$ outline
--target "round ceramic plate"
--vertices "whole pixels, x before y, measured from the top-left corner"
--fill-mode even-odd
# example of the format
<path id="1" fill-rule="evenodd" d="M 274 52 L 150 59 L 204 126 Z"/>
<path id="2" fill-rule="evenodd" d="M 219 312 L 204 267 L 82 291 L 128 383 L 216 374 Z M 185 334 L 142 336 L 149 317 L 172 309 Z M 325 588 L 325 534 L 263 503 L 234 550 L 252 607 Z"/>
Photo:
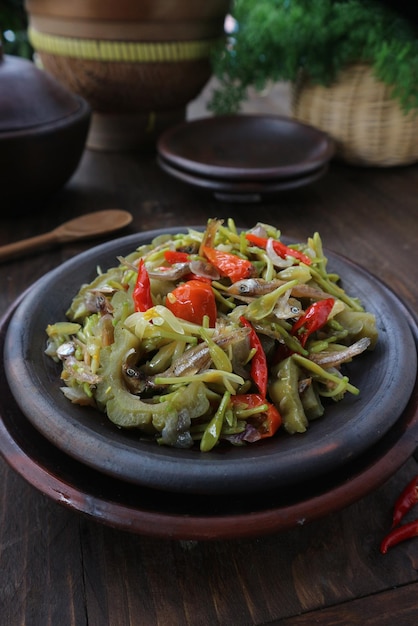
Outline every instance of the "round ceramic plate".
<path id="1" fill-rule="evenodd" d="M 52 500 L 75 512 L 79 512 L 94 520 L 128 532 L 163 538 L 191 540 L 235 539 L 239 537 L 255 537 L 284 530 L 305 524 L 350 505 L 381 485 L 404 464 L 418 446 L 418 381 L 402 415 L 395 424 L 378 442 L 357 458 L 318 480 L 307 480 L 294 488 L 239 495 L 200 495 L 176 494 L 150 489 L 118 480 L 88 467 L 65 454 L 40 434 L 19 409 L 4 377 L 0 377 L 0 452 L 11 467 L 31 485 Z M 3 359 L 4 337 L 15 306 L 0 321 L 0 359 Z"/>
<path id="2" fill-rule="evenodd" d="M 222 446 L 203 454 L 197 449 L 182 450 L 161 446 L 134 433 L 116 428 L 103 414 L 91 408 L 72 405 L 60 391 L 60 367 L 44 354 L 46 343 L 45 329 L 48 324 L 65 319 L 65 312 L 80 286 L 94 278 L 98 266 L 104 269 L 117 264 L 117 255 L 123 256 L 162 232 L 176 232 L 180 229 L 168 229 L 132 235 L 100 245 L 68 261 L 43 277 L 32 286 L 13 315 L 6 335 L 4 365 L 11 390 L 20 408 L 34 427 L 59 449 L 85 465 L 118 479 L 146 487 L 171 492 L 210 494 L 254 493 L 263 490 L 282 489 L 333 472 L 370 448 L 395 424 L 408 402 L 416 382 L 417 352 L 414 336 L 415 323 L 397 296 L 377 279 L 359 266 L 331 252 L 327 252 L 330 270 L 339 274 L 347 292 L 360 298 L 369 310 L 375 313 L 380 336 L 376 350 L 362 355 L 346 367 L 352 383 L 361 389 L 360 396 L 347 395 L 343 401 L 327 407 L 324 417 L 312 423 L 308 431 L 302 435 L 286 436 L 283 432 L 274 438 L 243 447 Z"/>
<path id="3" fill-rule="evenodd" d="M 333 157 L 335 148 L 333 140 L 324 132 L 311 126 L 286 117 L 270 115 L 226 115 L 203 118 L 181 123 L 167 130 L 160 136 L 157 145 L 157 151 L 160 156 L 173 166 L 192 174 L 219 179 L 254 180 L 275 180 L 297 176 L 303 176 L 327 163 Z"/>
<path id="4" fill-rule="evenodd" d="M 278 193 L 295 189 L 308 185 L 322 178 L 328 170 L 328 164 L 324 165 L 298 177 L 281 178 L 276 180 L 270 179 L 266 181 L 255 179 L 237 180 L 217 179 L 191 173 L 178 167 L 173 165 L 165 159 L 158 157 L 157 161 L 160 167 L 171 176 L 183 182 L 206 191 L 212 192 L 217 199 L 224 201 L 251 201 L 255 202 L 260 201 L 263 197 Z"/>

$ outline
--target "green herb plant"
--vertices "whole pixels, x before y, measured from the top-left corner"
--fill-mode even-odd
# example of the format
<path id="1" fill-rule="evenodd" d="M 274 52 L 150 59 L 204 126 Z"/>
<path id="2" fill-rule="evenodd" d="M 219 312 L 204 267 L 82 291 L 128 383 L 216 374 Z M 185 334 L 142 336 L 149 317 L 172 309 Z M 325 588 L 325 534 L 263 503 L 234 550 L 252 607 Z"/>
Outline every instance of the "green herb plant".
<path id="1" fill-rule="evenodd" d="M 392 87 L 392 96 L 398 99 L 404 113 L 418 108 L 418 34 L 411 23 L 406 19 L 383 4 L 372 0 L 245 0 L 235 0 L 230 13 L 235 21 L 235 30 L 214 53 L 212 59 L 213 72 L 220 84 L 214 91 L 207 108 L 215 113 L 237 113 L 248 94 L 249 86 L 260 92 L 271 82 L 282 81 L 295 81 L 300 71 L 304 70 L 314 84 L 330 86 L 341 70 L 352 63 L 364 62 L 370 65 L 376 78 Z"/>
<path id="2" fill-rule="evenodd" d="M 33 50 L 28 40 L 27 31 L 27 14 L 25 9 L 23 0 L 0 0 L 0 43 L 2 43 L 3 51 L 6 54 L 32 59 Z"/>

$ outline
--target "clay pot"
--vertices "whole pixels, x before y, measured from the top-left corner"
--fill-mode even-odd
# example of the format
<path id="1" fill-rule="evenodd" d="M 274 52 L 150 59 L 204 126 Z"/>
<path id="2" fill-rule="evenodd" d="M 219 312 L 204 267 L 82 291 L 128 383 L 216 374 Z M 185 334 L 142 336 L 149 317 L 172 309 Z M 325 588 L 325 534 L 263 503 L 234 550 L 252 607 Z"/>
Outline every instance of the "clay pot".
<path id="1" fill-rule="evenodd" d="M 30 40 L 43 67 L 67 87 L 87 100 L 93 109 L 92 125 L 88 140 L 89 147 L 100 149 L 134 149 L 155 144 L 155 140 L 163 129 L 184 119 L 187 104 L 198 95 L 211 76 L 210 51 L 224 34 L 224 21 L 231 4 L 230 0 L 211 0 L 201 3 L 195 3 L 188 0 L 144 0 L 137 2 L 130 0 L 92 0 L 88 2 L 81 0 L 26 0 Z"/>
<path id="2" fill-rule="evenodd" d="M 79 96 L 72 94 L 55 79 L 35 66 L 33 62 L 13 56 L 6 55 L 2 56 L 0 47 L 0 159 L 0 191 L 2 207 L 12 216 L 33 211 L 34 208 L 42 205 L 68 181 L 77 168 L 85 146 L 91 115 L 91 109 L 87 102 Z"/>

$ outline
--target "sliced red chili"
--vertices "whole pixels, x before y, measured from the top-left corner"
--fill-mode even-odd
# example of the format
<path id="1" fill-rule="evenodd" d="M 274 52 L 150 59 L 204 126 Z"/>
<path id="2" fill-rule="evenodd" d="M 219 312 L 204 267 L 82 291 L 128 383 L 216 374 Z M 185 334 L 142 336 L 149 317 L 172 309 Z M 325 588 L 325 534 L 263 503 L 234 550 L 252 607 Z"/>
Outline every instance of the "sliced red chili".
<path id="1" fill-rule="evenodd" d="M 167 262 L 172 265 L 172 264 L 179 263 L 184 263 L 188 261 L 189 259 L 189 254 L 185 252 L 173 250 L 166 250 L 164 253 L 164 257 Z"/>
<path id="2" fill-rule="evenodd" d="M 196 324 L 202 324 L 204 316 L 208 316 L 210 327 L 214 327 L 216 322 L 217 312 L 215 297 L 210 282 L 193 279 L 181 284 L 166 296 L 166 307 L 177 317 Z"/>
<path id="3" fill-rule="evenodd" d="M 239 394 L 231 397 L 231 401 L 234 406 L 242 405 L 249 409 L 254 409 L 263 405 L 267 406 L 267 411 L 255 416 L 255 420 L 251 422 L 254 426 L 254 421 L 256 422 L 256 426 L 260 436 L 260 439 L 273 436 L 277 431 L 282 423 L 282 419 L 280 414 L 276 407 L 265 399 L 261 394 Z"/>
<path id="4" fill-rule="evenodd" d="M 268 368 L 266 356 L 261 342 L 255 330 L 250 322 L 242 316 L 240 319 L 241 324 L 249 328 L 250 330 L 250 347 L 256 351 L 251 361 L 251 376 L 260 393 L 264 398 L 267 392 L 268 372 Z"/>
<path id="5" fill-rule="evenodd" d="M 334 305 L 334 298 L 325 298 L 327 299 L 317 301 L 310 305 L 305 312 L 294 324 L 292 328 L 292 335 L 297 336 L 302 346 L 305 346 L 307 339 L 316 331 L 323 327 L 327 321 L 330 313 Z"/>
<path id="6" fill-rule="evenodd" d="M 277 240 L 272 239 L 273 248 L 276 254 L 283 258 L 290 256 L 295 258 L 307 265 L 312 265 L 312 259 L 303 253 L 288 246 Z M 261 237 L 251 233 L 247 233 L 246 238 L 249 242 L 261 248 L 265 249 L 268 242 L 268 238 Z"/>
<path id="7" fill-rule="evenodd" d="M 149 276 L 145 266 L 144 260 L 141 258 L 139 262 L 137 279 L 133 291 L 133 299 L 135 311 L 144 312 L 153 306 Z"/>
<path id="8" fill-rule="evenodd" d="M 255 269 L 251 262 L 236 255 L 231 253 L 212 248 L 208 246 L 202 246 L 202 252 L 207 258 L 213 266 L 217 268 L 221 275 L 229 277 L 232 283 L 252 277 L 255 273 Z"/>

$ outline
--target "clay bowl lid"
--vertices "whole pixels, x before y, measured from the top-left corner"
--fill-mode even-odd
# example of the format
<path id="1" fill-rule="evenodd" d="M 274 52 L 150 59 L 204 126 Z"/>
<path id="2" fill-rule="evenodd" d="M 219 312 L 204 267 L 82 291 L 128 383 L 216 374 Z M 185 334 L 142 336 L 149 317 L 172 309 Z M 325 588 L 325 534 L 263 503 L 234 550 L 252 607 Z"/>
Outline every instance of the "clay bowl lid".
<path id="1" fill-rule="evenodd" d="M 41 70 L 31 61 L 21 58 L 2 54 L 0 45 L 0 92 L 2 96 L 0 102 L 0 133 L 14 132 L 49 124 L 72 115 L 80 109 L 80 100 L 51 76 Z"/>

